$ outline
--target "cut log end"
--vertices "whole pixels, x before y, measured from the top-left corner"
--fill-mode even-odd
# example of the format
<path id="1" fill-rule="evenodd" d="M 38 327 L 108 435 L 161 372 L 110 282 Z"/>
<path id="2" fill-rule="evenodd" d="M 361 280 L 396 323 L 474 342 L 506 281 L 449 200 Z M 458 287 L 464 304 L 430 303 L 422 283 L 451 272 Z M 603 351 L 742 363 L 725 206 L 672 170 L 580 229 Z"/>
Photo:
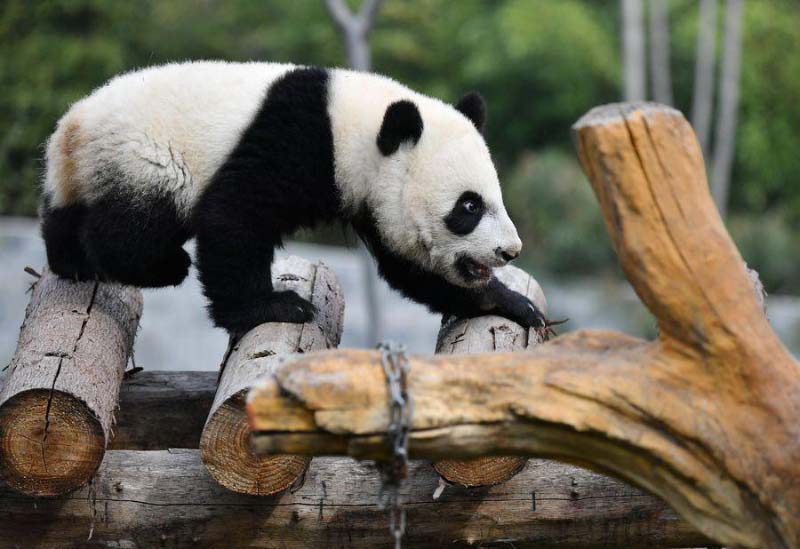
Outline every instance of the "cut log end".
<path id="1" fill-rule="evenodd" d="M 466 487 L 492 486 L 506 482 L 517 474 L 522 471 L 528 460 L 528 457 L 520 457 L 511 456 L 507 457 L 486 457 L 463 461 L 455 460 L 441 460 L 432 464 L 437 473 L 450 483 Z"/>
<path id="2" fill-rule="evenodd" d="M 282 323 L 263 324 L 250 331 L 235 345 L 225 364 L 212 408 L 201 438 L 201 454 L 211 476 L 226 488 L 239 493 L 254 495 L 269 495 L 287 489 L 303 475 L 312 458 L 301 455 L 256 456 L 251 447 L 250 430 L 245 410 L 245 396 L 257 379 L 263 376 L 269 377 L 279 363 L 294 353 L 304 353 L 337 346 L 342 332 L 344 301 L 342 291 L 334 272 L 322 263 L 313 263 L 298 257 L 289 256 L 277 259 L 273 267 L 273 285 L 276 291 L 291 290 L 312 302 L 318 311 L 314 322 L 304 324 Z"/>
<path id="3" fill-rule="evenodd" d="M 78 398 L 64 392 L 39 389 L 20 393 L 8 400 L 0 410 L 0 478 L 13 489 L 30 496 L 56 496 L 78 488 L 88 482 L 99 467 L 104 455 L 105 441 L 101 423 L 94 413 Z"/>
<path id="4" fill-rule="evenodd" d="M 437 353 L 449 354 L 464 352 L 518 351 L 533 347 L 539 342 L 535 337 L 531 337 L 527 329 L 502 317 L 486 316 L 470 319 L 454 319 L 441 327 L 437 342 Z M 505 482 L 521 471 L 527 462 L 527 458 L 512 456 L 502 457 L 486 457 L 469 460 L 441 460 L 433 463 L 433 468 L 449 483 L 467 487 L 492 486 Z M 547 313 L 547 303 L 543 292 L 537 281 L 526 272 L 513 266 L 509 266 L 496 270 L 497 277 L 511 289 L 521 293 L 531 299 L 542 312 Z"/>
<path id="5" fill-rule="evenodd" d="M 683 114 L 678 110 L 670 106 L 653 102 L 631 102 L 627 103 L 614 103 L 603 105 L 593 108 L 584 115 L 576 122 L 572 125 L 572 130 L 576 131 L 586 127 L 594 127 L 623 121 L 627 114 L 637 111 L 645 115 L 657 114 L 661 114 L 683 118 Z"/>
<path id="6" fill-rule="evenodd" d="M 250 430 L 245 416 L 244 401 L 247 391 L 243 390 L 227 400 L 210 416 L 202 435 L 200 446 L 203 461 L 212 477 L 224 487 L 238 493 L 263 496 L 278 493 L 290 487 L 303 475 L 311 460 L 311 457 L 292 455 L 257 456 L 251 451 Z"/>

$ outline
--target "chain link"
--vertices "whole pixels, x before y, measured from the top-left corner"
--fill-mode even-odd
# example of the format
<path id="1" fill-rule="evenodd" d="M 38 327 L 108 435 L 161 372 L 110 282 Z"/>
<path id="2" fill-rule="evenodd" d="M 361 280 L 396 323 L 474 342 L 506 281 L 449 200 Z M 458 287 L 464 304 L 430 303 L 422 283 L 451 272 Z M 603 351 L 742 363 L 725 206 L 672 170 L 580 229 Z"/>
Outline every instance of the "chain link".
<path id="1" fill-rule="evenodd" d="M 389 508 L 390 532 L 394 540 L 396 549 L 401 549 L 406 527 L 406 514 L 400 501 L 399 493 L 402 482 L 408 474 L 408 444 L 413 412 L 413 402 L 407 390 L 407 378 L 410 368 L 404 346 L 391 342 L 381 342 L 377 347 L 381 352 L 381 360 L 387 383 L 389 395 L 389 423 L 387 436 L 392 449 L 392 461 L 378 463 L 382 482 L 380 499 L 383 506 Z"/>

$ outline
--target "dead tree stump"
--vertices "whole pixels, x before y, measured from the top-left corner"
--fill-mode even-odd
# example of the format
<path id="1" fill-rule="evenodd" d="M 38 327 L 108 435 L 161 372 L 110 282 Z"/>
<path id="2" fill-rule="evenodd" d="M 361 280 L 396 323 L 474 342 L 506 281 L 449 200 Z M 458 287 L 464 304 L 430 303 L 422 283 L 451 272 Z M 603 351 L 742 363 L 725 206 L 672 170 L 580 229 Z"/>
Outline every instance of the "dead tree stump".
<path id="1" fill-rule="evenodd" d="M 541 342 L 535 331 L 523 327 L 507 319 L 497 316 L 483 316 L 474 318 L 452 319 L 442 326 L 438 335 L 436 352 L 442 354 L 479 353 L 486 352 L 519 351 L 532 348 Z M 434 462 L 432 467 L 448 482 L 466 487 L 489 486 L 503 483 L 522 470 L 529 458 L 516 456 L 499 456 L 495 457 L 482 457 L 470 460 L 453 460 L 447 459 Z M 547 313 L 547 303 L 538 282 L 522 270 L 512 266 L 496 270 L 496 276 L 510 288 L 530 298 L 543 313 Z"/>
<path id="2" fill-rule="evenodd" d="M 270 374 L 278 364 L 295 354 L 337 347 L 341 336 L 344 308 L 343 294 L 334 272 L 322 263 L 312 263 L 301 258 L 291 256 L 277 259 L 273 266 L 273 284 L 276 290 L 293 290 L 316 305 L 317 315 L 313 322 L 304 324 L 278 323 L 265 323 L 251 330 L 237 343 L 224 364 L 215 398 L 201 437 L 200 445 L 203 461 L 214 479 L 227 488 L 240 493 L 255 495 L 269 495 L 288 488 L 304 473 L 310 461 L 310 457 L 294 455 L 257 456 L 251 451 L 250 430 L 245 413 L 245 396 L 256 380 Z"/>
<path id="3" fill-rule="evenodd" d="M 0 478 L 15 490 L 32 496 L 52 496 L 65 493 L 83 485 L 92 477 L 102 460 L 111 432 L 120 385 L 142 311 L 141 293 L 135 288 L 97 282 L 75 282 L 63 279 L 46 270 L 33 287 L 32 294 L 5 386 L 0 394 Z"/>

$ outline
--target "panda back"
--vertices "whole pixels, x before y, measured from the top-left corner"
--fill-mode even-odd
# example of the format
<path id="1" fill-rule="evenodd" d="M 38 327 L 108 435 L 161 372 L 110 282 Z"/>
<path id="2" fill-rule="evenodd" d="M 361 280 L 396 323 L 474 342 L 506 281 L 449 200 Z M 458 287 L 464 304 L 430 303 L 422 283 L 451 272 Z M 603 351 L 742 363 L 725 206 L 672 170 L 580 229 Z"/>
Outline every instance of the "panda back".
<path id="1" fill-rule="evenodd" d="M 236 145 L 240 135 L 254 117 L 274 81 L 294 67 L 288 64 L 256 63 L 193 62 L 161 66 L 128 73 L 115 78 L 73 106 L 62 118 L 48 143 L 45 191 L 54 206 L 77 201 L 90 203 L 109 190 L 109 186 L 125 185 L 142 194 L 153 189 L 166 190 L 174 194 L 179 209 L 188 210 Z M 114 181 L 108 181 L 109 174 L 113 174 Z"/>

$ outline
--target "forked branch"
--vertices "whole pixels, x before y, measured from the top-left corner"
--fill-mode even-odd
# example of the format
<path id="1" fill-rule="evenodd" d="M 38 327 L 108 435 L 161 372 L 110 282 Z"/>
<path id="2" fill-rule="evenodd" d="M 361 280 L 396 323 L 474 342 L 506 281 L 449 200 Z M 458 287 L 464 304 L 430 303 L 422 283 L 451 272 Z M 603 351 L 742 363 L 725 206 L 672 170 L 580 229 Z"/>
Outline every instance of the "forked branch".
<path id="1" fill-rule="evenodd" d="M 595 108 L 573 127 L 580 159 L 597 195 L 611 239 L 624 270 L 637 293 L 657 319 L 661 334 L 653 343 L 610 332 L 578 331 L 536 348 L 534 352 L 412 357 L 409 386 L 416 405 L 409 451 L 416 457 L 436 459 L 511 454 L 553 457 L 608 472 L 656 493 L 702 532 L 726 545 L 793 547 L 800 543 L 800 368 L 772 331 L 753 291 L 744 263 L 722 224 L 709 193 L 700 150 L 690 126 L 678 111 L 653 104 L 622 104 Z M 371 458 L 386 456 L 387 390 L 376 351 L 335 351 L 312 354 L 282 367 L 250 394 L 248 408 L 256 448 L 262 452 L 337 454 Z"/>

